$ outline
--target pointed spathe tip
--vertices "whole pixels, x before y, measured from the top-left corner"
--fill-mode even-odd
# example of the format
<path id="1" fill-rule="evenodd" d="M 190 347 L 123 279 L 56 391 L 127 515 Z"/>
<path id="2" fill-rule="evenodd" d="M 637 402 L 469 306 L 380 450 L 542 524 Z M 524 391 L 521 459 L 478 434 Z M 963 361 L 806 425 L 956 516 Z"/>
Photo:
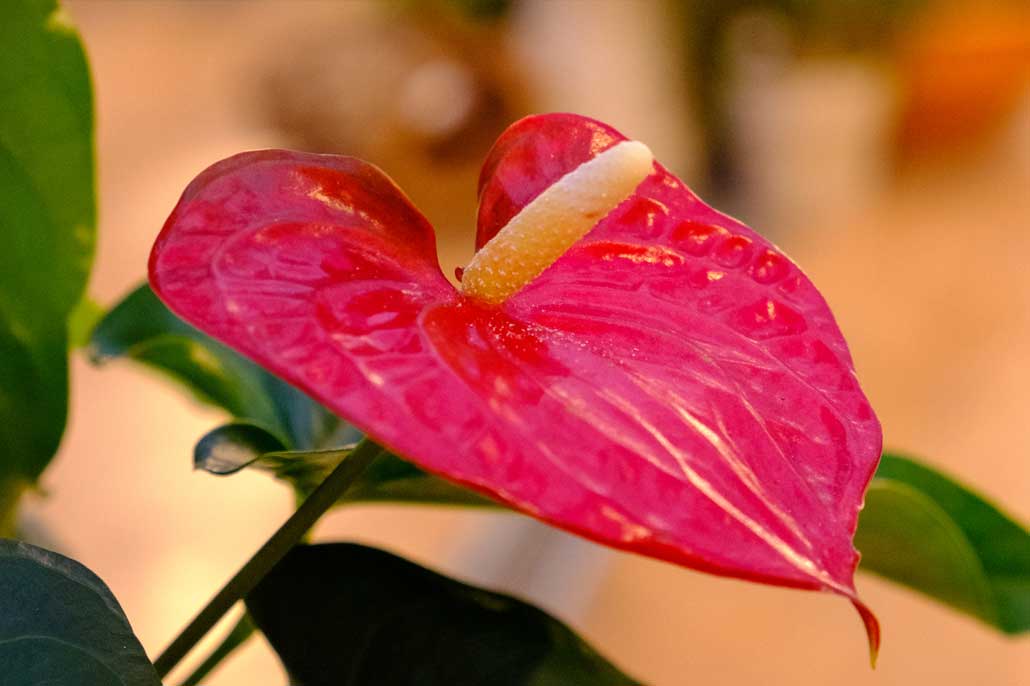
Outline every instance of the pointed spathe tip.
<path id="1" fill-rule="evenodd" d="M 866 605 L 856 598 L 852 598 L 851 601 L 853 605 L 858 612 L 863 622 L 866 632 L 868 641 L 871 667 L 875 669 L 881 642 L 881 631 L 879 622 L 875 615 Z"/>

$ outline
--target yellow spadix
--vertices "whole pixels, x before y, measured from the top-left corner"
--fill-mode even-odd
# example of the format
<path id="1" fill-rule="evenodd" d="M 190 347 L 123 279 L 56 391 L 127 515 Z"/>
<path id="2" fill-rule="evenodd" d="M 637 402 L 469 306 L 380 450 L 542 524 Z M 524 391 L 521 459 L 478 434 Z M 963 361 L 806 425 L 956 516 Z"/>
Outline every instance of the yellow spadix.
<path id="1" fill-rule="evenodd" d="M 602 219 L 628 197 L 653 170 L 653 156 L 648 146 L 636 141 L 624 141 L 601 153 L 560 178 L 521 210 L 484 246 L 480 249 L 463 272 L 462 288 L 465 293 L 492 303 L 500 303 L 518 291 L 543 272 Z"/>

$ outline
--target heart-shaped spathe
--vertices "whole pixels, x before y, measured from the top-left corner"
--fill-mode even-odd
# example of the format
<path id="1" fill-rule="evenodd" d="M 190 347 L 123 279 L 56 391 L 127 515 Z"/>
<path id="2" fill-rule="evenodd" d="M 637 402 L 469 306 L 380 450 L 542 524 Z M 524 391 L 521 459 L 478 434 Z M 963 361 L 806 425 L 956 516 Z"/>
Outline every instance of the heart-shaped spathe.
<path id="1" fill-rule="evenodd" d="M 821 294 L 787 257 L 748 227 L 708 207 L 658 163 L 632 194 L 535 280 L 497 306 L 456 291 L 439 270 L 432 227 L 382 171 L 354 158 L 271 150 L 241 154 L 213 165 L 190 184 L 155 244 L 150 263 L 151 285 L 174 312 L 306 391 L 390 449 L 428 469 L 557 526 L 603 543 L 709 572 L 798 588 L 831 590 L 851 598 L 862 613 L 874 650 L 879 638 L 875 619 L 857 599 L 852 580 L 858 557 L 851 544 L 864 494 L 881 452 L 881 427 L 857 383 L 847 346 Z M 626 138 L 606 125 L 574 114 L 532 116 L 513 125 L 493 147 L 481 175 L 477 248 L 482 246 L 540 193 L 566 174 Z"/>

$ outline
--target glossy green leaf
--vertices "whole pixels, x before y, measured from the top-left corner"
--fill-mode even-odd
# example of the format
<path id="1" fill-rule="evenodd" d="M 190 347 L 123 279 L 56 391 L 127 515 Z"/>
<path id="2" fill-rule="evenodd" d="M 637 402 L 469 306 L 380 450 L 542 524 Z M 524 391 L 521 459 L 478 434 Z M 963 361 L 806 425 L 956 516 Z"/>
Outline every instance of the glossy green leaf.
<path id="1" fill-rule="evenodd" d="M 318 486 L 349 452 L 352 446 L 334 450 L 308 451 L 289 451 L 272 435 L 255 425 L 236 422 L 219 427 L 206 434 L 198 443 L 194 452 L 194 467 L 219 475 L 228 475 L 247 467 L 261 469 L 291 484 L 301 498 Z M 369 466 L 348 490 L 341 502 L 394 502 L 498 507 L 494 501 L 429 473 L 394 455 L 385 453 Z"/>
<path id="2" fill-rule="evenodd" d="M 0 542 L 0 683 L 6 686 L 160 686 L 160 681 L 114 596 L 99 578 L 79 563 L 62 556 L 28 544 L 4 539 Z"/>
<path id="3" fill-rule="evenodd" d="M 984 499 L 950 479 L 908 458 L 887 453 L 883 459 L 867 494 L 855 542 L 862 555 L 861 568 L 915 589 L 976 617 L 1008 633 L 1018 633 L 1030 629 L 1030 532 Z"/>
<path id="4" fill-rule="evenodd" d="M 196 444 L 194 450 L 194 467 L 219 476 L 235 473 L 258 460 L 266 453 L 284 451 L 287 447 L 275 436 L 259 426 L 245 422 L 234 422 L 216 428 L 203 436 Z"/>
<path id="5" fill-rule="evenodd" d="M 387 453 L 381 456 L 366 469 L 361 478 L 345 495 L 344 502 L 384 502 L 491 507 L 503 507 L 494 501 L 478 493 L 434 475 L 395 455 Z"/>
<path id="6" fill-rule="evenodd" d="M 324 686 L 343 683 L 385 686 L 575 686 L 627 686 L 638 682 L 619 671 L 558 620 L 518 599 L 465 585 L 383 551 L 350 543 L 298 546 L 245 598 L 249 613 L 279 655 L 294 683 L 300 686 Z"/>
<path id="7" fill-rule="evenodd" d="M 84 291 L 94 251 L 95 224 L 92 97 L 88 67 L 79 38 L 53 0 L 14 0 L 0 5 L 0 293 L 0 533 L 9 532 L 18 494 L 35 482 L 56 451 L 65 427 L 67 408 L 67 318 Z"/>
<path id="8" fill-rule="evenodd" d="M 264 427 L 286 445 L 300 449 L 311 449 L 339 443 L 352 435 L 338 418 L 306 395 L 179 319 L 164 306 L 146 284 L 131 293 L 107 314 L 93 331 L 90 344 L 91 357 L 99 363 L 118 357 L 129 357 L 167 374 L 191 390 L 200 400 L 224 409 L 234 417 Z"/>

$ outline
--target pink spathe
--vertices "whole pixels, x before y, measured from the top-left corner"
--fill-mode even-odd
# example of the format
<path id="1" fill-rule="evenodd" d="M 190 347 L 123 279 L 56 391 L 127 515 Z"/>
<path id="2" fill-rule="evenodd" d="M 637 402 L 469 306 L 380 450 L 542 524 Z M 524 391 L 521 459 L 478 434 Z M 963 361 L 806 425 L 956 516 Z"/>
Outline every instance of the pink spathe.
<path id="1" fill-rule="evenodd" d="M 798 588 L 829 590 L 850 597 L 862 613 L 874 648 L 879 639 L 875 620 L 856 598 L 852 577 L 859 558 L 851 544 L 864 492 L 881 452 L 881 428 L 855 377 L 847 346 L 823 298 L 795 264 L 757 233 L 706 205 L 659 164 L 631 195 L 531 283 L 497 306 L 456 291 L 440 271 L 432 228 L 392 182 L 376 168 L 353 158 L 282 151 L 239 154 L 206 170 L 188 187 L 153 247 L 150 272 L 155 291 L 177 314 L 311 394 L 380 443 L 432 471 L 557 526 L 603 543 L 709 572 Z M 481 247 L 539 194 L 567 173 L 626 138 L 601 122 L 560 113 L 524 118 L 503 134 L 483 165 L 477 247 Z"/>

